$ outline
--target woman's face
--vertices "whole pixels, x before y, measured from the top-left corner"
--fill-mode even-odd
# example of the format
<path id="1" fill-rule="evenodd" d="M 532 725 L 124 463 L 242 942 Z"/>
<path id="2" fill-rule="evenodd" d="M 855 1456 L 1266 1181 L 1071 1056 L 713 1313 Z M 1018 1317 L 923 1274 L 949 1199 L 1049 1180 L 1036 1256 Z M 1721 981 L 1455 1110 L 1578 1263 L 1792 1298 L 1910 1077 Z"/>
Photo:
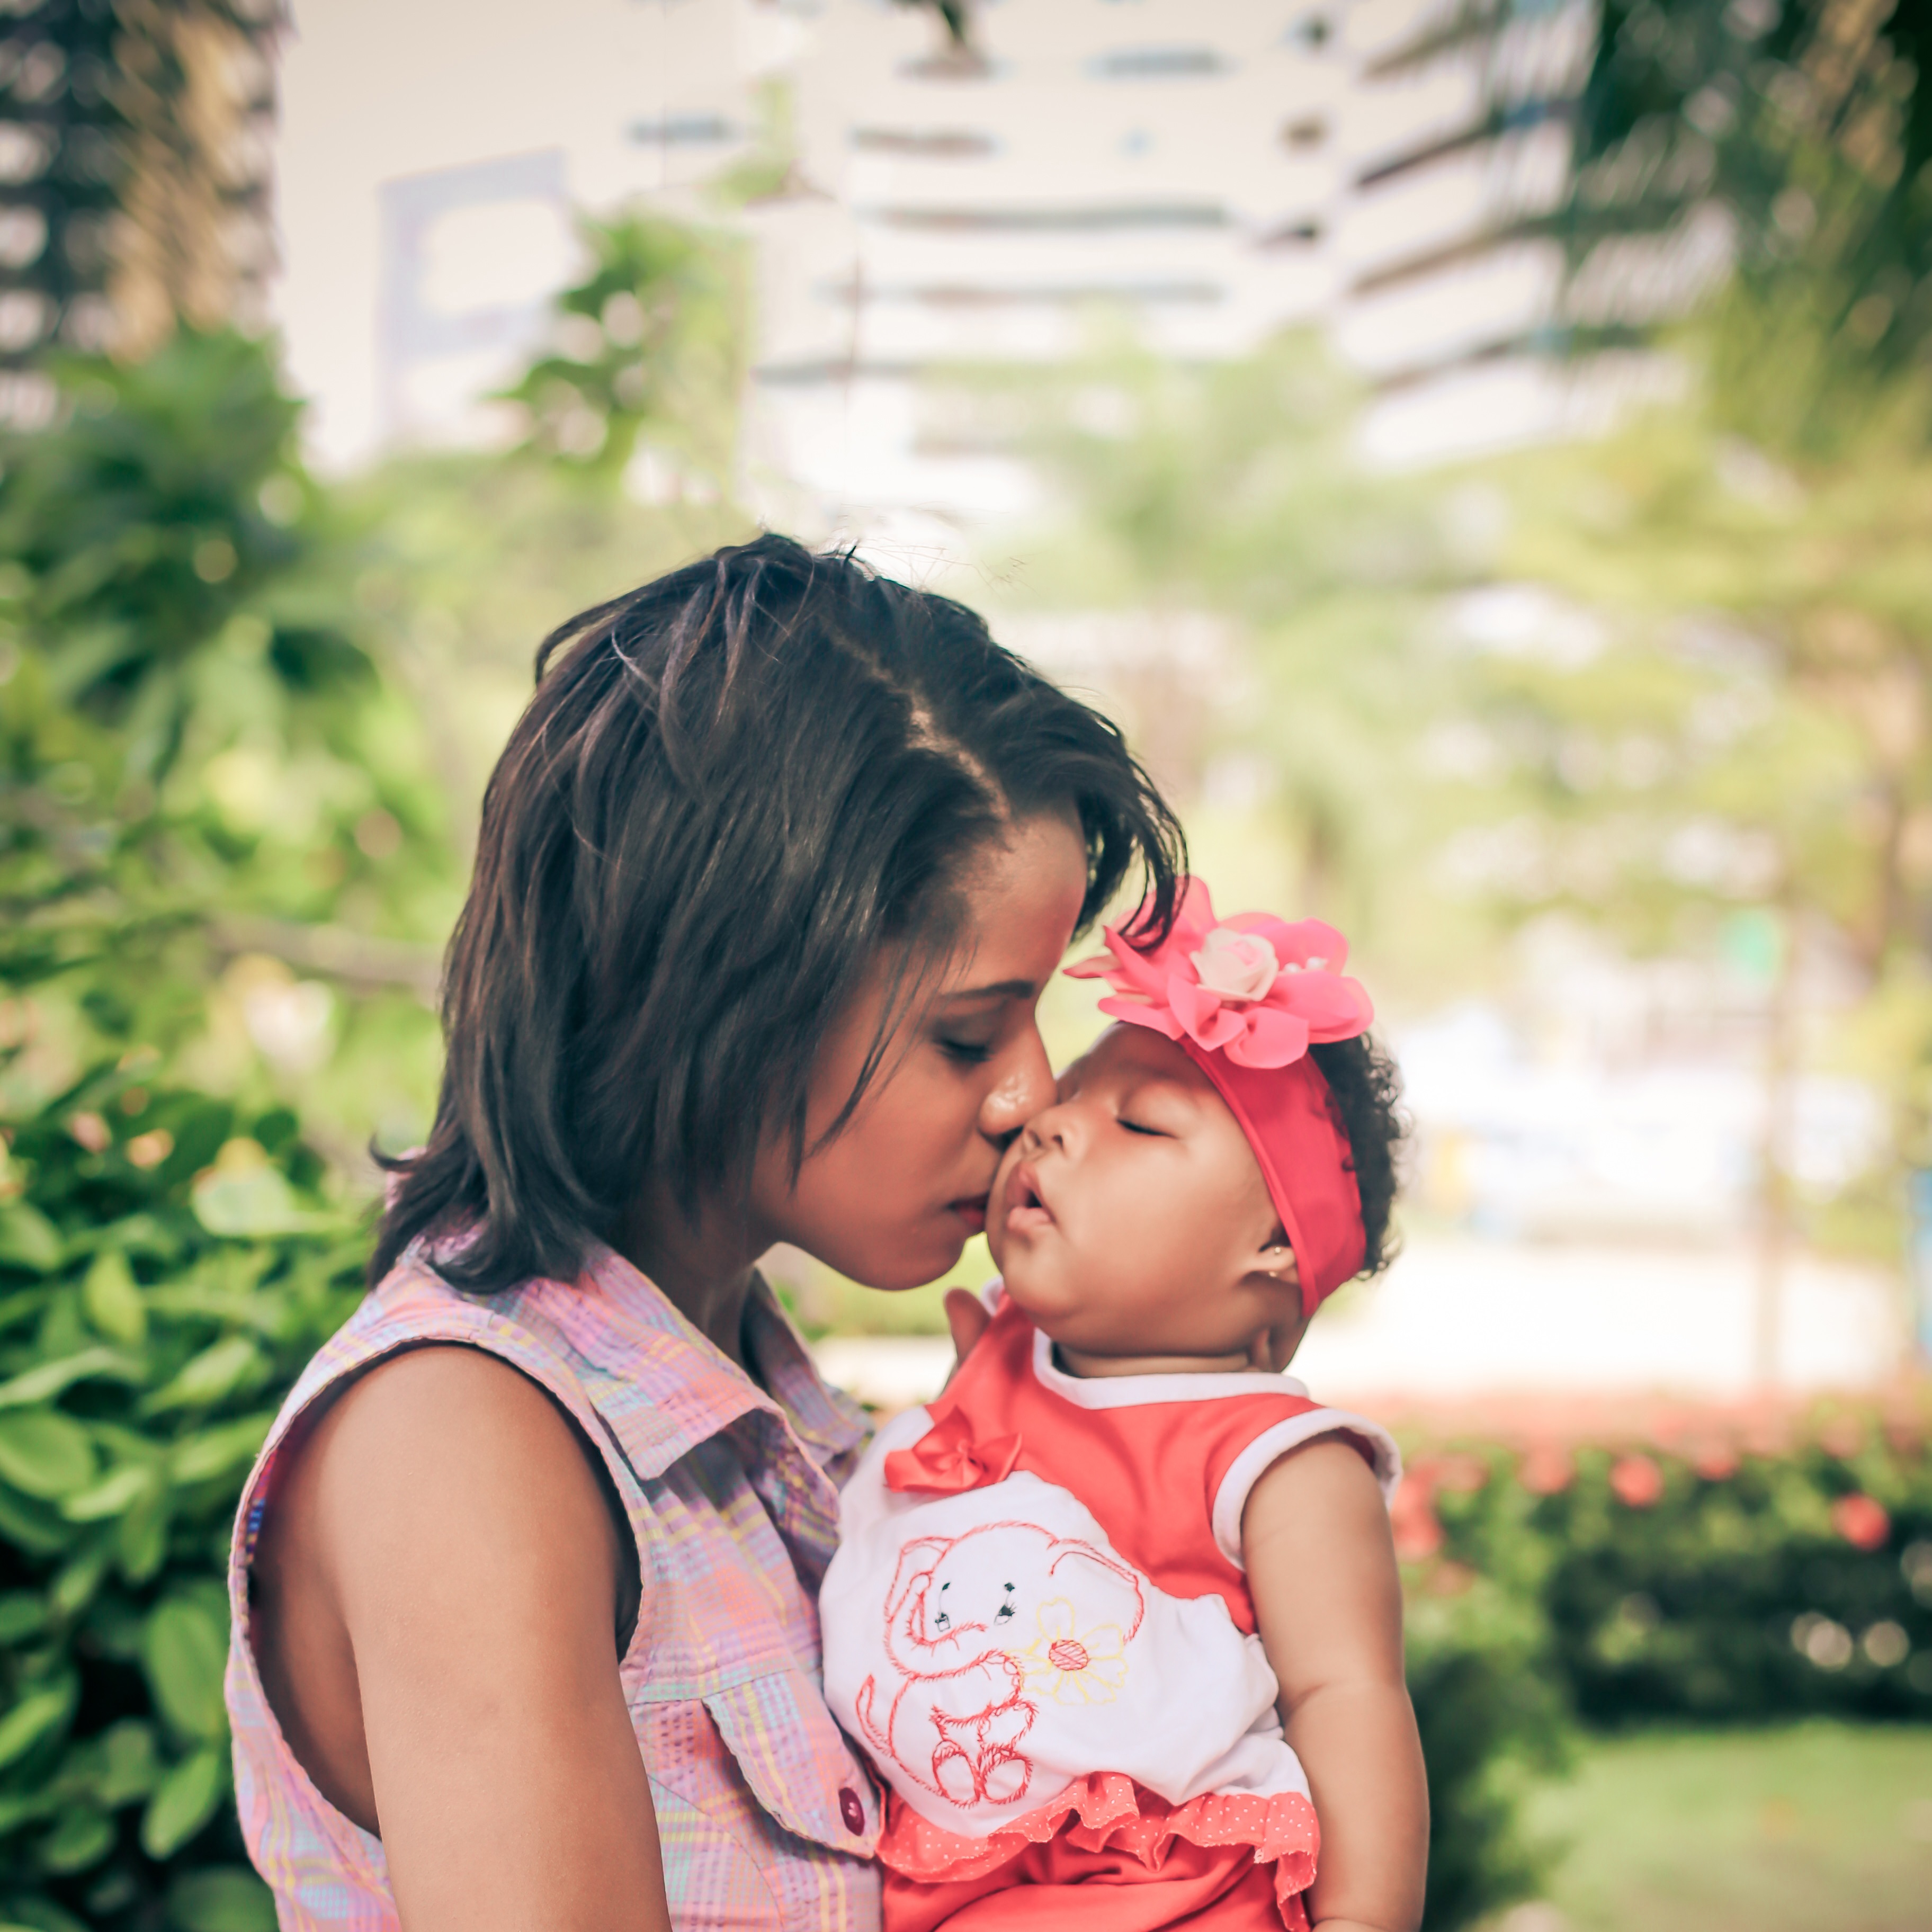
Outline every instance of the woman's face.
<path id="1" fill-rule="evenodd" d="M 1038 998 L 1068 946 L 1087 888 L 1087 854 L 1072 820 L 1050 814 L 1023 821 L 1004 844 L 986 848 L 962 882 L 962 944 L 934 992 L 922 998 L 886 1049 L 880 1069 L 854 1115 L 831 1141 L 818 1144 L 847 1102 L 870 1050 L 887 999 L 891 962 L 883 962 L 818 1053 L 808 1091 L 805 1160 L 794 1180 L 782 1142 L 761 1151 L 752 1174 L 752 1208 L 763 1232 L 804 1250 L 848 1277 L 885 1290 L 909 1288 L 935 1279 L 954 1265 L 967 1239 L 984 1228 L 988 1196 L 1006 1140 L 1053 1096 L 1053 1078 L 1035 1019 Z"/>

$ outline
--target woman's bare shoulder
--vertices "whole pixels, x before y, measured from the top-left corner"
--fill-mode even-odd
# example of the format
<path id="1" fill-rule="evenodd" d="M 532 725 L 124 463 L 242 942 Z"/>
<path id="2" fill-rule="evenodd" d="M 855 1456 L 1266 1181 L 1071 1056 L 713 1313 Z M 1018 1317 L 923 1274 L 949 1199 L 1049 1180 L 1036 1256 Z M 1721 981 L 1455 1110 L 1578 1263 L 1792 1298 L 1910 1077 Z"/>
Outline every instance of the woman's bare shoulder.
<path id="1" fill-rule="evenodd" d="M 576 1570 L 585 1562 L 608 1576 L 613 1540 L 604 1478 L 594 1450 L 562 1406 L 537 1382 L 505 1359 L 473 1346 L 429 1344 L 404 1350 L 380 1362 L 350 1383 L 295 1445 L 282 1492 L 290 1507 L 310 1516 L 332 1568 L 394 1559 L 411 1571 L 410 1540 L 424 1537 L 446 1555 L 471 1531 L 494 1545 L 507 1534 L 532 1558 L 548 1552 Z"/>
<path id="2" fill-rule="evenodd" d="M 277 1478 L 256 1556 L 251 1629 L 266 1690 L 294 1752 L 326 1796 L 367 1828 L 376 1828 L 376 1798 L 366 1723 L 385 1684 L 439 1678 L 450 1702 L 474 1701 L 484 1675 L 542 1676 L 572 1654 L 614 1676 L 614 1629 L 626 1635 L 638 1610 L 637 1568 L 608 1488 L 576 1425 L 544 1389 L 506 1360 L 471 1346 L 422 1346 L 386 1359 L 349 1384 L 292 1439 Z"/>

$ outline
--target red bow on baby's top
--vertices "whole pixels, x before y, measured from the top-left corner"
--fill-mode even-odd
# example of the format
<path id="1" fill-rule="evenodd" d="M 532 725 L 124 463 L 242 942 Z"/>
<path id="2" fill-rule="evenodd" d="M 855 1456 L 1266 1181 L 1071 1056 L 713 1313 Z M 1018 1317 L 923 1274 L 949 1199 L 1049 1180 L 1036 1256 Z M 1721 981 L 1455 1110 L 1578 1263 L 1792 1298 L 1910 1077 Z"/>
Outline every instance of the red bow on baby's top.
<path id="1" fill-rule="evenodd" d="M 952 1495 L 1002 1482 L 1012 1472 L 1022 1448 L 1022 1437 L 1016 1432 L 975 1443 L 969 1421 L 949 1398 L 932 1405 L 932 1426 L 912 1448 L 890 1453 L 884 1460 L 884 1476 L 889 1490 Z"/>

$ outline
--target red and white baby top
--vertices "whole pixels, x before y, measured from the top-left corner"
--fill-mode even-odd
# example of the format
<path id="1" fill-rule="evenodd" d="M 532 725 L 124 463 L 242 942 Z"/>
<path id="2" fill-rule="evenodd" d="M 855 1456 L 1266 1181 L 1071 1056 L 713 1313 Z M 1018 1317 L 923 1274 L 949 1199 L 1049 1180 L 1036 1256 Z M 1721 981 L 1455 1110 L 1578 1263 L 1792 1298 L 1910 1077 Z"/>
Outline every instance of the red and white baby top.
<path id="1" fill-rule="evenodd" d="M 1242 1564 L 1240 1520 L 1252 1484 L 1280 1455 L 1316 1436 L 1339 1433 L 1359 1448 L 1391 1496 L 1401 1469 L 1394 1440 L 1364 1418 L 1317 1406 L 1293 1378 L 1240 1372 L 1076 1378 L 1055 1367 L 1049 1340 L 1002 1298 L 991 1326 L 942 1397 L 886 1424 L 842 1493 L 839 1546 L 820 1589 L 826 1696 L 896 1795 L 878 1850 L 884 1862 L 909 1877 L 974 1878 L 1064 1830 L 1076 1843 L 1138 1832 L 1206 1845 L 1252 1845 L 1256 1859 L 1274 1861 L 1282 1906 L 1312 1880 L 1319 1835 L 1303 1768 L 1285 1738 Z"/>

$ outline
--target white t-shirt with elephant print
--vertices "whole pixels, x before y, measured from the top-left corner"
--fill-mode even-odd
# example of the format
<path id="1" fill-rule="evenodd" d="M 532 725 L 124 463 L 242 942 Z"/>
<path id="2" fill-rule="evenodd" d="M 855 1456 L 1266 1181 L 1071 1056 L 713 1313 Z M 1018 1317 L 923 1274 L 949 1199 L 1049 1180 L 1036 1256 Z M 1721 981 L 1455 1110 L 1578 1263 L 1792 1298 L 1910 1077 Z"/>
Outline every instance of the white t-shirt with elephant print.
<path id="1" fill-rule="evenodd" d="M 1057 1368 L 1047 1340 L 1009 1302 L 939 1401 L 899 1414 L 883 1428 L 842 1495 L 840 1545 L 820 1590 L 826 1690 L 832 1711 L 905 1805 L 941 1833 L 975 1840 L 1003 1830 L 1098 1773 L 1122 1774 L 1173 1807 L 1213 1794 L 1262 1800 L 1253 1815 L 1306 1807 L 1308 1784 L 1275 1709 L 1279 1688 L 1256 1630 L 1240 1560 L 1240 1512 L 1255 1480 L 1281 1454 L 1318 1435 L 1342 1432 L 1360 1448 L 1391 1494 L 1400 1460 L 1387 1432 L 1361 1418 L 1317 1406 L 1292 1378 L 1237 1373 L 1076 1379 Z"/>

